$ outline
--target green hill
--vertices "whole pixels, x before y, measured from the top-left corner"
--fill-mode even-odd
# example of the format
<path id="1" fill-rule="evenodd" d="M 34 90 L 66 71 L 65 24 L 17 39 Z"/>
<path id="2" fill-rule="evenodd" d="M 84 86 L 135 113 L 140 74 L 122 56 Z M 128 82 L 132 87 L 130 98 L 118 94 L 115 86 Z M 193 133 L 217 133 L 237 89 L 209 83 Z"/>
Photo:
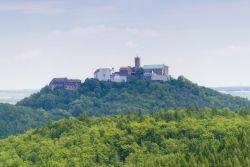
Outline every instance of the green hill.
<path id="1" fill-rule="evenodd" d="M 133 112 L 149 113 L 166 109 L 175 108 L 184 108 L 190 106 L 201 108 L 203 107 L 218 108 L 224 108 L 239 109 L 250 108 L 250 102 L 246 99 L 230 96 L 232 95 L 226 95 L 204 87 L 201 87 L 180 76 L 177 80 L 173 79 L 167 82 L 151 81 L 136 80 L 126 83 L 121 83 L 103 82 L 93 79 L 87 79 L 78 91 L 69 91 L 62 89 L 58 89 L 53 91 L 46 87 L 36 94 L 19 102 L 17 106 L 23 106 L 30 107 L 35 109 L 42 108 L 46 110 L 59 109 L 67 110 L 71 115 L 76 116 L 81 114 L 94 115 L 102 115 L 119 114 Z"/>
<path id="2" fill-rule="evenodd" d="M 166 82 L 135 80 L 125 83 L 100 82 L 100 81 L 93 79 L 88 79 L 81 85 L 80 89 L 76 91 L 72 91 L 61 89 L 57 89 L 53 91 L 46 87 L 39 92 L 19 102 L 16 106 L 3 104 L 0 104 L 0 139 L 11 135 L 15 135 L 23 133 L 29 129 L 39 127 L 50 120 L 57 120 L 63 118 L 67 118 L 71 116 L 78 116 L 82 114 L 93 116 L 108 115 L 130 113 L 139 113 L 144 114 L 153 113 L 157 111 L 163 111 L 166 109 L 171 109 L 191 107 L 204 108 L 202 107 L 219 108 L 229 108 L 235 110 L 246 109 L 250 109 L 250 103 L 247 99 L 239 98 L 228 95 L 222 94 L 216 91 L 203 87 L 201 87 L 191 82 L 183 77 L 181 77 L 176 80 L 174 79 Z"/>
<path id="3" fill-rule="evenodd" d="M 62 167 L 71 166 L 112 166 L 116 167 L 125 166 L 131 166 L 138 167 L 142 166 L 153 167 L 157 166 L 172 167 L 198 167 L 202 166 L 206 167 L 213 166 L 230 167 L 250 166 L 250 112 L 235 113 L 227 109 L 218 110 L 206 109 L 198 110 L 188 109 L 186 110 L 171 110 L 163 112 L 157 112 L 150 115 L 132 114 L 89 118 L 85 116 L 81 116 L 78 118 L 71 118 L 67 120 L 61 120 L 53 123 L 49 123 L 45 126 L 41 128 L 27 133 L 18 137 L 10 137 L 0 141 L 0 166 L 8 167 L 11 166 L 58 166 Z"/>

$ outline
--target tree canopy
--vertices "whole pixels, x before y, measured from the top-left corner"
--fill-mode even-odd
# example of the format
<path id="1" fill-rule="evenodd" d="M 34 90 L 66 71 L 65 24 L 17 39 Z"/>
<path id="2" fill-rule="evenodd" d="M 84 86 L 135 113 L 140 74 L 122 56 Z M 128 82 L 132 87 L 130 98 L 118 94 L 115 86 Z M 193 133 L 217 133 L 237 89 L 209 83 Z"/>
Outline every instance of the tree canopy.
<path id="1" fill-rule="evenodd" d="M 147 81 L 136 78 L 132 79 L 132 81 L 125 83 L 102 82 L 94 79 L 87 79 L 81 86 L 79 90 L 72 91 L 72 90 L 57 89 L 52 91 L 49 87 L 45 87 L 38 93 L 32 95 L 19 102 L 16 106 L 4 104 L 0 104 L 0 139 L 12 135 L 17 135 L 34 128 L 40 127 L 50 120 L 57 120 L 63 118 L 67 118 L 71 116 L 78 116 L 82 114 L 93 116 L 120 114 L 134 113 L 147 114 L 165 110 L 166 109 L 171 109 L 191 107 L 202 108 L 206 107 L 215 108 L 229 108 L 235 110 L 250 109 L 250 102 L 246 99 L 235 97 L 228 95 L 222 94 L 214 90 L 199 86 L 195 84 L 183 77 L 179 77 L 177 80 L 173 79 L 167 82 L 151 81 Z"/>
<path id="2" fill-rule="evenodd" d="M 93 79 L 87 79 L 81 86 L 79 90 L 75 91 L 64 90 L 64 89 L 51 90 L 47 87 L 43 88 L 40 92 L 33 95 L 19 102 L 17 106 L 23 106 L 30 107 L 35 109 L 42 108 L 46 110 L 59 109 L 67 110 L 72 116 L 79 116 L 80 114 L 84 114 L 93 116 L 100 115 L 104 115 L 119 114 L 131 112 L 136 112 L 149 113 L 157 111 L 162 111 L 166 109 L 183 108 L 191 106 L 200 108 L 205 107 L 216 108 L 220 108 L 243 109 L 250 108 L 250 101 L 246 99 L 230 96 L 232 95 L 226 95 L 205 87 L 201 87 L 195 84 L 183 77 L 179 77 L 177 80 L 173 79 L 167 82 L 151 81 L 140 80 L 136 79 L 126 83 L 103 82 Z"/>
<path id="3" fill-rule="evenodd" d="M 30 129 L 40 127 L 50 120 L 57 120 L 62 118 L 66 118 L 70 116 L 69 113 L 61 109 L 57 109 L 49 111 L 49 112 L 43 109 L 33 109 L 28 107 L 9 105 L 11 104 L 0 104 L 0 139 L 6 137 L 10 135 L 18 135 L 23 133 Z"/>
<path id="4" fill-rule="evenodd" d="M 199 109 L 189 108 L 187 109 L 169 110 L 148 115 L 134 114 L 118 115 L 114 116 L 90 117 L 83 115 L 77 118 L 72 118 L 55 122 L 51 122 L 39 129 L 27 132 L 26 134 L 16 137 L 10 137 L 0 141 L 0 166 L 95 166 L 142 166 L 187 167 L 185 166 L 200 167 L 218 166 L 225 167 L 250 166 L 250 112 L 245 110 L 239 113 L 231 111 L 228 109 Z"/>

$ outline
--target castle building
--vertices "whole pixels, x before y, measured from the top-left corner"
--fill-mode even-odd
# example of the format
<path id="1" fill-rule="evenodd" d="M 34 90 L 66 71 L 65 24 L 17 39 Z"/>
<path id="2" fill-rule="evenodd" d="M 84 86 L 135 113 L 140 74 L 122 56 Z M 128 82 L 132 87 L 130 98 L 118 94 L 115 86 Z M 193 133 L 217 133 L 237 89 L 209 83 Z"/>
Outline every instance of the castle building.
<path id="1" fill-rule="evenodd" d="M 153 81 L 166 81 L 170 80 L 170 76 L 168 75 L 162 75 L 152 74 L 150 79 Z"/>
<path id="2" fill-rule="evenodd" d="M 168 75 L 168 66 L 164 65 L 165 64 L 161 64 L 159 65 L 145 65 L 144 64 L 143 69 L 145 73 L 150 73 L 148 74 L 153 73 L 159 75 Z"/>
<path id="3" fill-rule="evenodd" d="M 127 82 L 127 76 L 122 76 L 118 73 L 113 73 L 111 76 L 111 80 L 109 81 L 114 82 Z"/>
<path id="4" fill-rule="evenodd" d="M 143 67 L 145 80 L 146 79 L 157 81 L 168 81 L 170 79 L 169 72 L 169 67 L 163 64 L 159 64 L 161 65 L 144 65 Z"/>
<path id="5" fill-rule="evenodd" d="M 59 88 L 63 88 L 67 90 L 76 90 L 80 88 L 81 84 L 81 80 L 77 79 L 60 78 L 54 78 L 49 84 L 50 89 L 55 90 L 53 89 Z"/>
<path id="6" fill-rule="evenodd" d="M 112 69 L 108 68 L 101 68 L 97 69 L 94 73 L 94 77 L 99 80 L 102 81 L 109 81 L 111 79 Z"/>
<path id="7" fill-rule="evenodd" d="M 129 67 L 121 67 L 119 70 L 119 72 L 120 76 L 124 76 L 128 77 L 131 76 L 132 72 L 132 68 L 128 66 Z"/>

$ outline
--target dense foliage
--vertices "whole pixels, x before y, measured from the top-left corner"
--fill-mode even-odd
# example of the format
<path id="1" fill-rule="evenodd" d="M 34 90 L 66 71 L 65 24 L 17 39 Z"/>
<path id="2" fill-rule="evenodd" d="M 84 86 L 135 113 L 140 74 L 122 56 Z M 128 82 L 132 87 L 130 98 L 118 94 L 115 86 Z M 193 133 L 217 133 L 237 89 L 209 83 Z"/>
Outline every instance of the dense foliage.
<path id="1" fill-rule="evenodd" d="M 163 112 L 159 112 L 149 115 L 133 114 L 99 117 L 90 118 L 83 115 L 78 118 L 71 118 L 67 120 L 61 120 L 53 123 L 49 123 L 45 126 L 37 130 L 27 132 L 26 134 L 16 137 L 10 137 L 0 141 L 0 166 L 8 167 L 9 166 L 97 166 L 133 166 L 137 167 L 144 166 L 151 167 L 158 166 L 183 167 L 190 166 L 195 167 L 222 166 L 229 167 L 250 166 L 250 112 L 242 110 L 240 114 L 227 109 L 219 110 L 205 109 L 199 110 L 190 108 L 185 110 L 171 110 Z"/>
<path id="2" fill-rule="evenodd" d="M 135 78 L 131 81 L 127 83 L 121 83 L 103 82 L 93 79 L 87 79 L 81 86 L 79 90 L 73 91 L 61 89 L 57 89 L 53 91 L 46 87 L 39 92 L 19 102 L 16 106 L 3 104 L 0 104 L 0 139 L 11 135 L 15 135 L 23 133 L 28 129 L 39 127 L 50 120 L 55 120 L 72 116 L 77 116 L 84 114 L 91 116 L 131 113 L 139 113 L 146 114 L 167 109 L 184 108 L 190 106 L 194 106 L 200 108 L 206 107 L 217 108 L 222 108 L 226 107 L 236 110 L 250 108 L 250 102 L 246 99 L 233 97 L 229 95 L 222 94 L 216 91 L 194 84 L 183 77 L 176 79 L 178 80 L 173 79 L 167 82 L 150 81 L 146 81 Z"/>
<path id="3" fill-rule="evenodd" d="M 45 124 L 48 120 L 55 120 L 68 117 L 69 115 L 66 111 L 60 110 L 52 110 L 48 112 L 43 109 L 33 109 L 26 107 L 10 105 L 11 104 L 0 104 L 0 138 L 3 138 L 9 135 L 17 135 L 23 133 L 32 128 L 35 128 L 40 127 Z"/>
<path id="4" fill-rule="evenodd" d="M 102 115 L 119 114 L 131 112 L 135 112 L 148 113 L 156 111 L 162 111 L 166 109 L 182 108 L 190 106 L 200 107 L 223 108 L 227 107 L 233 109 L 250 108 L 250 102 L 246 99 L 233 97 L 230 95 L 226 95 L 210 89 L 196 85 L 183 77 L 179 77 L 177 80 L 173 79 L 167 82 L 151 81 L 137 80 L 133 80 L 127 83 L 121 83 L 103 82 L 93 79 L 88 79 L 84 82 L 79 90 L 75 91 L 69 91 L 62 89 L 58 89 L 53 91 L 46 87 L 36 94 L 19 102 L 18 105 L 23 106 L 31 107 L 35 109 L 42 108 L 46 110 L 59 109 L 67 110 L 72 116 L 79 116 L 80 114 L 93 115 Z"/>

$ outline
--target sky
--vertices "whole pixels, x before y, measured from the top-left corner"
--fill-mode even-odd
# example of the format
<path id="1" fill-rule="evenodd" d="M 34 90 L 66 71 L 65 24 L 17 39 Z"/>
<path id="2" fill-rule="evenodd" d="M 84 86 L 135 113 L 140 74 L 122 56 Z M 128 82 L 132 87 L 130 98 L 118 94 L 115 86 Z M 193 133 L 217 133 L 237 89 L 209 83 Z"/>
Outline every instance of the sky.
<path id="1" fill-rule="evenodd" d="M 92 76 L 95 69 L 102 67 L 114 67 L 117 71 L 120 66 L 133 65 L 135 55 L 140 55 L 143 64 L 167 64 L 170 68 L 170 74 L 174 77 L 181 75 L 200 85 L 211 87 L 226 86 L 250 86 L 250 49 L 250 0 L 244 0 L 116 0 L 10 0 L 0 0 L 0 79 L 0 89 L 38 89 L 48 84 L 53 77 L 63 77 L 85 79 Z"/>

